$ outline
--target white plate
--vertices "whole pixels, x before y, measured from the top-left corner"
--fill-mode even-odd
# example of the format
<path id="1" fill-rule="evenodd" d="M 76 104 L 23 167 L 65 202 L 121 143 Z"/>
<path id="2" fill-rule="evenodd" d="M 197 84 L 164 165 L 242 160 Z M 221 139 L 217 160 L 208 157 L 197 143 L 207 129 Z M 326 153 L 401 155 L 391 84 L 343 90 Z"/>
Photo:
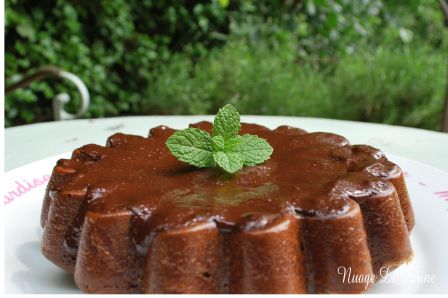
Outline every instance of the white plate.
<path id="1" fill-rule="evenodd" d="M 76 287 L 70 274 L 64 272 L 42 256 L 40 250 L 40 241 L 42 234 L 42 229 L 40 225 L 40 213 L 45 186 L 55 162 L 60 158 L 65 158 L 71 155 L 67 153 L 45 159 L 20 167 L 5 174 L 5 180 L 3 192 L 4 196 L 5 254 L 5 293 L 58 293 L 62 294 L 81 293 Z M 444 172 L 423 164 L 397 156 L 387 154 L 390 159 L 400 165 L 406 173 L 406 179 L 416 218 L 416 225 L 411 237 L 414 251 L 414 257 L 412 262 L 397 269 L 389 277 L 394 279 L 380 282 L 374 285 L 368 292 L 373 293 L 448 293 L 448 240 L 447 236 L 448 220 L 448 173 Z M 434 283 L 429 281 L 432 276 Z"/>

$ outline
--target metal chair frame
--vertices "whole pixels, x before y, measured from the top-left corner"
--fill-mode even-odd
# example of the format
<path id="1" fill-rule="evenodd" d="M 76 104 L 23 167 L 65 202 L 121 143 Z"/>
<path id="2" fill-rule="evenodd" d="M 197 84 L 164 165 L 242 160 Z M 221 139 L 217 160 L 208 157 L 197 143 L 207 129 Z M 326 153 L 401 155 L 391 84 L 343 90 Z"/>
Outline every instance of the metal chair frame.
<path id="1" fill-rule="evenodd" d="M 71 114 L 65 111 L 64 107 L 70 100 L 70 96 L 66 93 L 60 93 L 55 96 L 52 103 L 53 113 L 54 120 L 67 120 L 79 118 L 87 111 L 90 103 L 90 97 L 88 89 L 81 79 L 72 73 L 60 69 L 52 66 L 48 66 L 39 69 L 17 82 L 6 87 L 5 90 L 6 95 L 20 88 L 26 87 L 36 81 L 44 79 L 48 77 L 55 77 L 67 80 L 74 84 L 80 94 L 81 100 L 81 105 L 79 109 L 75 114 Z"/>

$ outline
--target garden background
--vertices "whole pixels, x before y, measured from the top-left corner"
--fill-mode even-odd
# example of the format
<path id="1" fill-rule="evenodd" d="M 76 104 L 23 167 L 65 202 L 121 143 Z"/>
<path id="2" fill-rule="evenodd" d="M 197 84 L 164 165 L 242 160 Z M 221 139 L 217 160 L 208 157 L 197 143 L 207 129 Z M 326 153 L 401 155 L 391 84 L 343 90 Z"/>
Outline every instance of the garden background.
<path id="1" fill-rule="evenodd" d="M 286 0 L 280 1 L 226 0 L 193 1 L 131 0 L 5 0 L 5 62 L 6 84 L 14 82 L 31 70 L 47 65 L 54 65 L 77 75 L 86 83 L 91 95 L 91 103 L 86 117 L 108 117 L 122 115 L 161 114 L 215 114 L 218 107 L 228 103 L 234 104 L 242 114 L 307 116 L 386 123 L 439 130 L 441 125 L 448 58 L 448 34 L 437 1 L 433 0 Z M 57 93 L 68 90 L 74 99 L 69 108 L 76 111 L 77 93 L 71 85 L 58 80 L 46 79 L 5 97 L 5 125 L 10 126 L 52 120 L 51 101 Z"/>

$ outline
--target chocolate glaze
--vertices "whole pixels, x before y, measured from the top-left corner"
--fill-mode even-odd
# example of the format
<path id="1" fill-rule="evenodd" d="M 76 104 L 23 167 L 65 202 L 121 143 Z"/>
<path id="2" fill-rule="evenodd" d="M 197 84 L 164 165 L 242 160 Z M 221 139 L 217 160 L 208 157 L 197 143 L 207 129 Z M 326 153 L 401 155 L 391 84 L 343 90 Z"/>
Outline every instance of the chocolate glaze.
<path id="1" fill-rule="evenodd" d="M 307 216 L 332 216 L 344 212 L 347 205 L 347 198 L 355 196 L 369 196 L 373 192 L 380 194 L 391 193 L 393 188 L 376 176 L 390 177 L 395 175 L 399 168 L 387 161 L 381 151 L 368 146 L 351 146 L 343 136 L 327 133 L 306 133 L 302 130 L 285 126 L 272 130 L 255 124 L 242 124 L 241 134 L 250 133 L 266 139 L 274 149 L 271 158 L 263 164 L 245 168 L 233 175 L 227 174 L 217 168 L 200 169 L 179 161 L 166 149 L 165 140 L 176 130 L 163 126 L 152 128 L 148 138 L 133 135 L 115 134 L 108 139 L 106 147 L 87 145 L 75 151 L 73 159 L 60 161 L 67 171 L 77 171 L 65 188 L 75 190 L 87 188 L 87 200 L 82 212 L 91 211 L 103 213 L 112 213 L 130 209 L 139 218 L 135 235 L 137 241 L 143 241 L 151 231 L 208 219 L 217 222 L 220 227 L 232 226 L 255 216 L 292 212 Z M 190 126 L 210 131 L 211 123 L 201 122 Z M 67 245 L 75 245 L 79 235 L 73 234 Z M 374 175 L 370 172 L 368 166 L 382 169 Z"/>
<path id="2" fill-rule="evenodd" d="M 254 124 L 242 124 L 241 134 L 254 134 L 267 140 L 274 149 L 271 158 L 260 165 L 244 168 L 231 176 L 216 168 L 197 168 L 179 161 L 171 154 L 165 144 L 166 139 L 176 130 L 163 126 L 152 128 L 148 138 L 118 133 L 110 137 L 105 147 L 92 144 L 81 147 L 73 152 L 72 158 L 58 161 L 47 190 L 52 205 L 61 194 L 83 199 L 78 204 L 79 208 L 70 212 L 76 212 L 70 227 L 63 227 L 66 232 L 63 243 L 64 257 L 58 257 L 50 255 L 57 245 L 56 236 L 48 235 L 43 246 L 46 256 L 58 263 L 58 258 L 69 258 L 70 267 L 60 266 L 72 271 L 86 214 L 118 216 L 123 223 L 129 214 L 131 219 L 128 233 L 139 262 L 145 258 L 156 234 L 166 231 L 192 227 L 209 222 L 217 226 L 224 238 L 226 233 L 240 230 L 248 235 L 277 221 L 279 215 L 310 219 L 302 227 L 310 236 L 322 229 L 316 223 L 321 220 L 329 221 L 345 217 L 349 222 L 355 209 L 357 227 L 360 237 L 365 237 L 363 229 L 359 227 L 361 216 L 355 200 L 365 211 L 366 224 L 371 231 L 378 217 L 373 204 L 385 204 L 383 198 L 393 197 L 403 209 L 394 215 L 398 227 L 405 220 L 403 236 L 403 252 L 400 258 L 406 259 L 410 252 L 406 226 L 410 230 L 413 225 L 412 210 L 409 203 L 400 168 L 388 160 L 380 150 L 364 145 L 351 145 L 343 136 L 320 132 L 312 133 L 296 128 L 281 126 L 273 130 Z M 45 226 L 51 203 L 46 201 L 42 213 L 42 225 Z M 211 132 L 211 122 L 199 122 L 191 125 Z M 377 263 L 382 264 L 386 261 L 381 247 Z M 388 234 L 377 239 L 379 244 Z M 380 244 L 370 247 L 375 252 Z M 396 192 L 401 196 L 398 202 Z M 378 203 L 374 202 L 375 197 L 379 198 Z M 365 270 L 371 270 L 369 263 Z M 51 225 L 59 225 L 57 220 Z M 368 197 L 371 201 L 363 203 Z"/>

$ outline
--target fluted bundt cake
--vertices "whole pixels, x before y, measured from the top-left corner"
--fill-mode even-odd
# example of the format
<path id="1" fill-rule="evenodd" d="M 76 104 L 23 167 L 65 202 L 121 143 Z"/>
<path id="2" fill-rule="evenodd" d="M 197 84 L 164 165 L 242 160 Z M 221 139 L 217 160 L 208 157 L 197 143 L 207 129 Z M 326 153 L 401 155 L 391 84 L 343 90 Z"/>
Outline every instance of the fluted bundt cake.
<path id="1" fill-rule="evenodd" d="M 176 131 L 164 125 L 151 129 L 149 137 L 115 134 L 108 139 L 106 147 L 90 144 L 75 150 L 71 158 L 59 160 L 53 171 L 44 200 L 41 223 L 44 228 L 42 251 L 47 258 L 63 269 L 74 274 L 75 283 L 81 290 L 91 293 L 361 293 L 370 285 L 366 282 L 343 282 L 339 267 L 351 268 L 351 275 L 377 275 L 383 266 L 396 267 L 412 257 L 409 234 L 415 223 L 402 172 L 398 166 L 388 160 L 381 151 L 366 145 L 352 145 L 342 136 L 323 132 L 309 133 L 297 128 L 281 126 L 273 130 L 254 124 L 242 124 L 240 132 L 254 134 L 268 141 L 274 150 L 270 159 L 260 165 L 243 168 L 232 176 L 216 168 L 197 168 L 177 160 L 169 151 L 164 141 Z M 201 122 L 190 126 L 210 131 L 212 123 Z"/>

